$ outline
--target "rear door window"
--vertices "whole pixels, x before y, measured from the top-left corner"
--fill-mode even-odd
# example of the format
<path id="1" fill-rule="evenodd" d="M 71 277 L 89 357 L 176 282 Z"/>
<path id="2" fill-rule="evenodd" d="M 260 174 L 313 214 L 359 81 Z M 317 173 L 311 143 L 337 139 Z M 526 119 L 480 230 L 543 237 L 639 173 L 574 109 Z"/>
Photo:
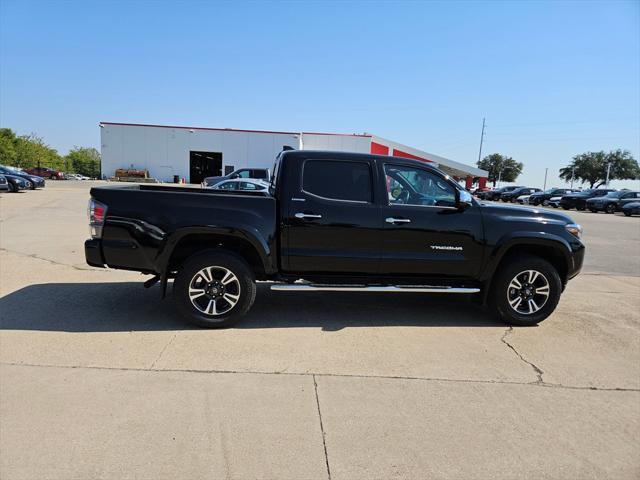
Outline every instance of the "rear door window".
<path id="1" fill-rule="evenodd" d="M 327 199 L 368 203 L 373 201 L 371 168 L 368 162 L 319 160 L 307 160 L 304 165 L 303 172 L 303 190 L 307 193 Z"/>

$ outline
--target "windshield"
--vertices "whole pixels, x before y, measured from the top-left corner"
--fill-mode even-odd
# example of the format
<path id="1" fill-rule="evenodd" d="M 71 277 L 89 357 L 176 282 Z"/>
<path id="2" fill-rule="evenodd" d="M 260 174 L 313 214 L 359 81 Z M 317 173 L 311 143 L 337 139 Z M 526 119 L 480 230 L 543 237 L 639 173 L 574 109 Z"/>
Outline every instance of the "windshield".
<path id="1" fill-rule="evenodd" d="M 618 192 L 611 192 L 607 193 L 606 197 L 615 198 L 620 198 L 623 194 L 627 193 L 624 191 L 620 191 Z"/>

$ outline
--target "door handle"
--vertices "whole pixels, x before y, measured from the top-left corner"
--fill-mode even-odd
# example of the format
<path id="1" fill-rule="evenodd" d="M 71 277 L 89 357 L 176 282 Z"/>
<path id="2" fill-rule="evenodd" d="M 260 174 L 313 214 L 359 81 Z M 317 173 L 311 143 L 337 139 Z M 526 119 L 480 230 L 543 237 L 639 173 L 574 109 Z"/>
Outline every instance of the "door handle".
<path id="1" fill-rule="evenodd" d="M 401 218 L 387 217 L 385 220 L 386 223 L 394 224 L 403 223 L 409 223 L 412 221 L 409 219 Z"/>
<path id="2" fill-rule="evenodd" d="M 310 214 L 300 213 L 301 212 L 294 214 L 295 218 L 302 219 L 307 219 L 309 218 L 314 219 L 318 219 L 322 218 L 322 215 L 316 214 Z"/>

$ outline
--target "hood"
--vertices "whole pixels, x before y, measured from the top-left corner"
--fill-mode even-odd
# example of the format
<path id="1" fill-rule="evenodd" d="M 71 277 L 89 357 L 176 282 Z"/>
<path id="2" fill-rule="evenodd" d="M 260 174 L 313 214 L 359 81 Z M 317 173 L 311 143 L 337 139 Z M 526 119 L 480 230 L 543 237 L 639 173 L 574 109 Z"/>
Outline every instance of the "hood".
<path id="1" fill-rule="evenodd" d="M 10 174 L 3 174 L 7 179 L 11 179 L 15 181 L 22 182 L 27 182 L 27 179 L 22 176 L 18 175 Z"/>
<path id="2" fill-rule="evenodd" d="M 547 209 L 543 209 L 519 206 L 505 206 L 498 204 L 489 204 L 482 203 L 481 206 L 483 213 L 499 216 L 507 221 L 511 221 L 515 220 L 523 222 L 529 222 L 539 224 L 550 224 L 563 225 L 575 223 L 568 215 L 551 211 Z"/>

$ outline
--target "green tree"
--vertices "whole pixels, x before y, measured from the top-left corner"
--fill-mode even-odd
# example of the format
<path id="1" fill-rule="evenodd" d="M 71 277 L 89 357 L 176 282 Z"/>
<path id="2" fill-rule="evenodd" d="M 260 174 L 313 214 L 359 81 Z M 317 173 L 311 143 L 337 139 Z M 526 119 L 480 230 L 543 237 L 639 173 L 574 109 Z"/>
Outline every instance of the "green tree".
<path id="1" fill-rule="evenodd" d="M 100 153 L 94 148 L 77 147 L 76 145 L 64 158 L 65 162 L 68 166 L 67 171 L 73 171 L 89 177 L 96 178 L 100 177 L 100 164 L 101 160 Z"/>
<path id="2" fill-rule="evenodd" d="M 498 153 L 492 153 L 476 163 L 478 167 L 489 172 L 488 179 L 493 185 L 495 187 L 497 181 L 500 180 L 506 182 L 514 182 L 522 172 L 523 168 L 523 164 L 516 161 L 510 157 L 504 156 Z"/>
<path id="3" fill-rule="evenodd" d="M 603 151 L 595 152 L 588 152 L 574 156 L 571 163 L 567 167 L 561 168 L 559 177 L 568 182 L 573 178 L 583 183 L 588 183 L 590 188 L 596 188 L 604 184 L 607 178 L 607 171 L 609 168 L 609 180 L 619 180 L 636 179 L 640 178 L 640 167 L 629 151 L 618 149 L 617 150 L 608 152 Z"/>
<path id="4" fill-rule="evenodd" d="M 16 137 L 14 132 L 10 129 L 6 128 L 2 128 L 0 131 L 0 164 L 13 166 L 15 163 L 17 158 L 16 145 Z"/>
<path id="5" fill-rule="evenodd" d="M 47 167 L 57 169 L 64 169 L 64 163 L 62 158 L 55 150 L 44 143 L 43 139 L 33 134 L 17 137 L 15 144 L 16 154 L 16 158 L 15 165 L 21 168 L 42 167 Z"/>

